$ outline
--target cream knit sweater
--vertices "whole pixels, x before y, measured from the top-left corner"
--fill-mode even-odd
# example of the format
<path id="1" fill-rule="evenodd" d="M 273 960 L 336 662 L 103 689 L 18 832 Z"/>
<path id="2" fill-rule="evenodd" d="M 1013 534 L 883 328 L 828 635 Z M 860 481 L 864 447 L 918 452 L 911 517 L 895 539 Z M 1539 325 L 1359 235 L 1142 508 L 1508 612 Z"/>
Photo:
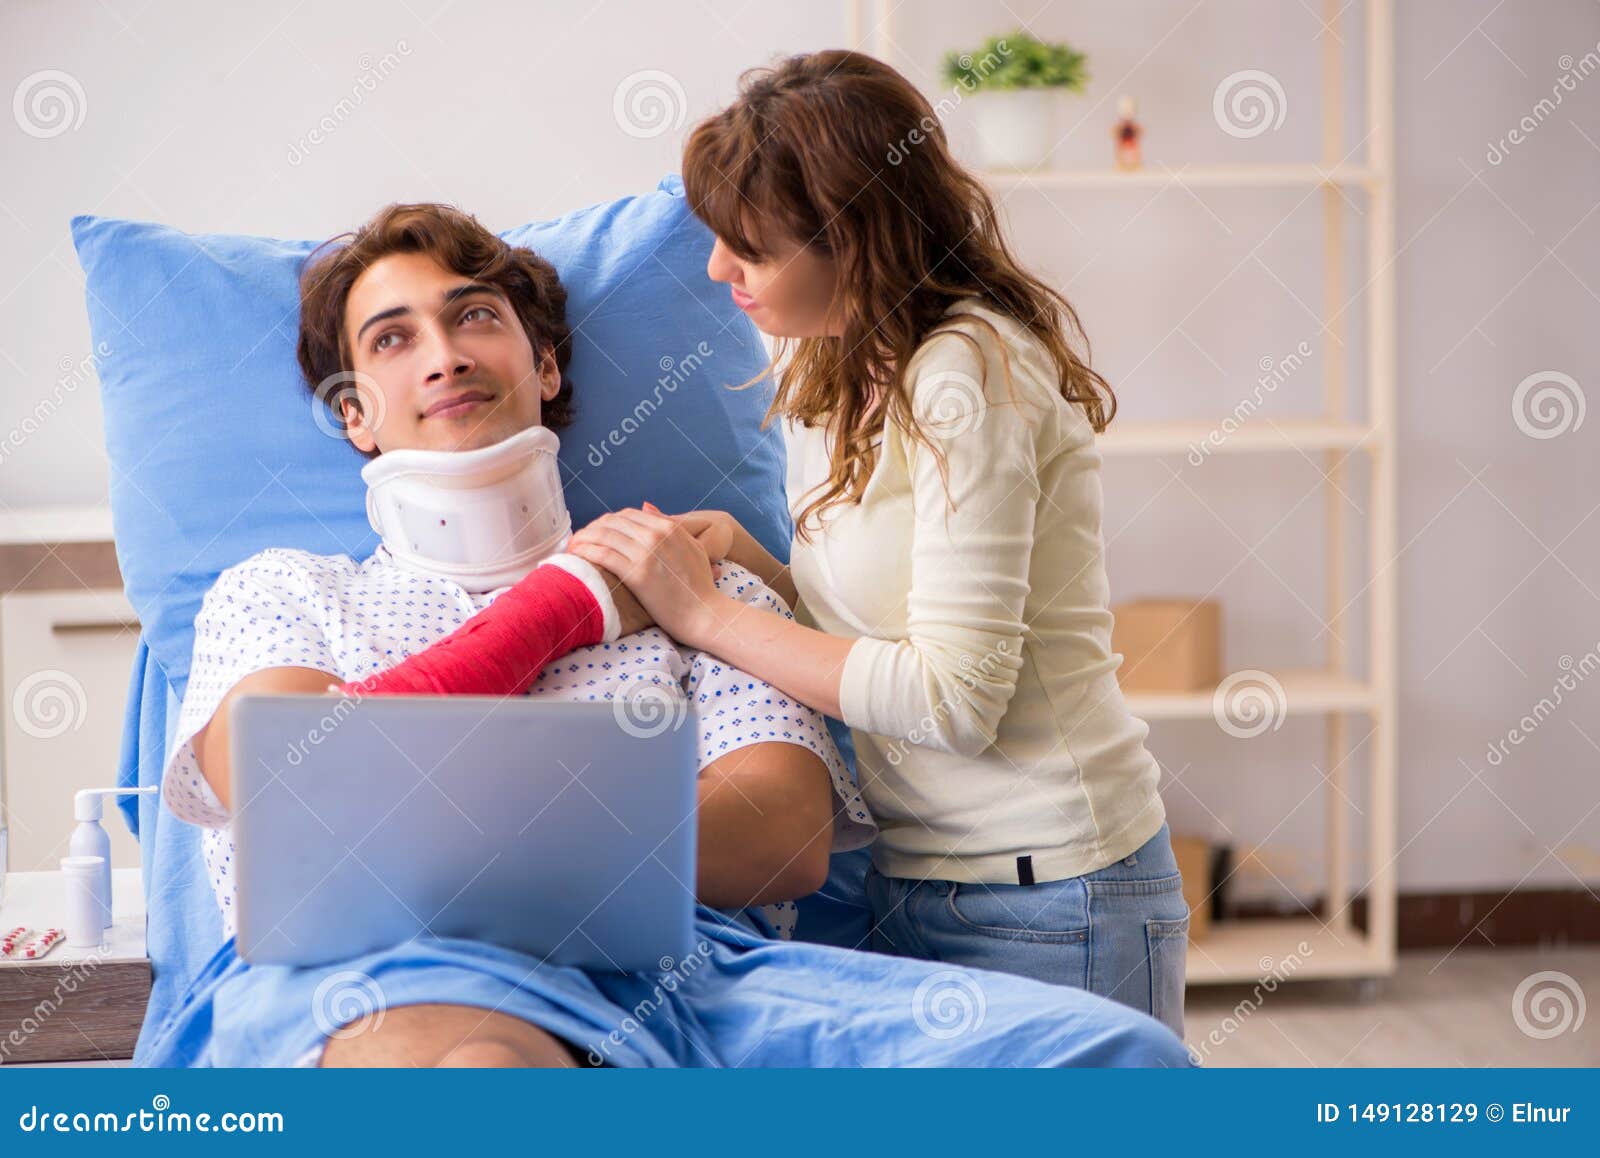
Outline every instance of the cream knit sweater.
<path id="1" fill-rule="evenodd" d="M 907 369 L 913 404 L 947 457 L 948 491 L 934 456 L 893 426 L 887 430 L 861 503 L 831 508 L 808 544 L 797 534 L 791 554 L 801 620 L 833 634 L 857 637 L 842 672 L 842 713 L 855 738 L 863 794 L 881 828 L 874 863 L 886 876 L 994 883 L 1058 880 L 1097 870 L 1127 855 L 1155 834 L 1164 820 L 1156 762 L 1144 745 L 1148 725 L 1130 714 L 1117 683 L 1102 536 L 1101 458 L 1082 407 L 1062 399 L 1046 352 L 1013 320 L 968 300 L 951 307 L 956 333 L 937 333 L 921 346 Z M 789 423 L 786 427 L 789 507 L 795 518 L 829 470 L 826 433 Z M 978 319 L 998 329 L 1000 343 Z"/>

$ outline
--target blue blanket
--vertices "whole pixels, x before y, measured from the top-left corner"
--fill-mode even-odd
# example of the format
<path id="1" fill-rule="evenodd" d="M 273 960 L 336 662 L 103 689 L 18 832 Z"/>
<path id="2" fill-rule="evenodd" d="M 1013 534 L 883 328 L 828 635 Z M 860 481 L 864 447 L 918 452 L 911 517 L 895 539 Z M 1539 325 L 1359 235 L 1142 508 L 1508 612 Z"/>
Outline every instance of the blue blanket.
<path id="1" fill-rule="evenodd" d="M 548 965 L 507 948 L 456 939 L 427 938 L 318 969 L 248 965 L 221 936 L 221 922 L 201 859 L 199 830 L 161 811 L 156 797 L 142 797 L 123 804 L 128 822 L 140 839 L 145 880 L 159 883 L 149 894 L 147 937 L 155 972 L 149 1011 L 135 1050 L 135 1064 L 145 1066 L 287 1066 L 315 1057 L 327 1034 L 356 1014 L 436 1001 L 494 1009 L 541 1026 L 579 1048 L 593 1063 L 620 1066 L 1189 1066 L 1191 1058 L 1174 1034 L 1150 1017 L 1092 994 L 1017 977 L 800 941 L 777 941 L 756 909 L 733 914 L 699 908 L 695 952 L 655 974 L 594 973 Z M 141 643 L 134 668 L 118 783 L 158 783 L 178 705 L 162 672 Z M 801 904 L 801 930 L 846 946 L 857 943 L 859 854 L 837 855 L 829 889 Z"/>
<path id="2" fill-rule="evenodd" d="M 171 1018 L 141 1042 L 144 1065 L 282 1066 L 316 1064 L 328 1035 L 364 1016 L 381 1018 L 406 1005 L 443 1002 L 497 1011 L 540 1026 L 574 1046 L 590 1064 L 624 1067 L 1054 1066 L 1190 1066 L 1190 1057 L 1176 1036 L 1151 1018 L 1086 992 L 1006 975 L 773 938 L 756 913 L 725 913 L 701 907 L 696 921 L 698 943 L 682 960 L 663 959 L 659 973 L 592 973 L 544 963 L 509 949 L 461 939 L 426 938 L 324 967 L 251 966 L 237 959 L 231 939 L 210 960 Z"/>
<path id="3" fill-rule="evenodd" d="M 139 840 L 147 904 L 147 949 L 153 965 L 152 994 L 133 1059 L 139 1065 L 147 1055 L 152 1028 L 161 1024 L 179 1004 L 186 990 L 223 943 L 221 920 L 201 854 L 201 830 L 162 810 L 158 794 L 120 798 L 119 803 L 131 831 Z M 166 678 L 141 637 L 132 670 L 116 784 L 125 787 L 159 784 L 179 705 Z"/>

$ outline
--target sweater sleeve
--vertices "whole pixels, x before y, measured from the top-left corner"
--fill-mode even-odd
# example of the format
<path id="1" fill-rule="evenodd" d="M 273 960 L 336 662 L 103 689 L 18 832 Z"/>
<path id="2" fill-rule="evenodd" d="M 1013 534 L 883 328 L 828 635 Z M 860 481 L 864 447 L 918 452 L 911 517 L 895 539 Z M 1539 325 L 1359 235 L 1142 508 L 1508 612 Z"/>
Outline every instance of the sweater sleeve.
<path id="1" fill-rule="evenodd" d="M 860 637 L 850 649 L 840 680 L 843 720 L 855 728 L 960 755 L 974 756 L 990 746 L 1016 687 L 1022 662 L 1023 613 L 1028 594 L 1041 461 L 1058 449 L 1039 446 L 1051 408 L 1036 383 L 1023 384 L 1015 349 L 1009 358 L 1011 384 L 996 343 L 953 334 L 934 337 L 912 368 L 912 408 L 945 458 L 945 478 L 935 455 L 924 445 L 904 436 L 915 513 L 906 640 Z"/>

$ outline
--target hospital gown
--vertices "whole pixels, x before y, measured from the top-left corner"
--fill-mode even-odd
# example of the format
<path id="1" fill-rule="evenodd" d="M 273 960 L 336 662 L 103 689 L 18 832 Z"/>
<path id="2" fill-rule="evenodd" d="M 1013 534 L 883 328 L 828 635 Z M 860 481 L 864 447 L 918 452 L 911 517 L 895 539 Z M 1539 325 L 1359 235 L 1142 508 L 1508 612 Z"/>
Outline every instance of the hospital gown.
<path id="1" fill-rule="evenodd" d="M 1175 1037 L 1152 1019 L 1083 992 L 1003 975 L 786 940 L 794 925 L 793 902 L 730 912 L 697 906 L 695 949 L 656 973 L 591 972 L 549 964 L 504 947 L 432 935 L 326 967 L 250 966 L 235 955 L 230 817 L 198 769 L 191 741 L 235 682 L 254 671 L 279 666 L 315 667 L 351 681 L 388 668 L 451 632 L 500 593 L 471 594 L 453 582 L 405 569 L 382 547 L 366 561 L 269 549 L 222 573 L 199 613 L 191 675 L 163 782 L 163 800 L 177 817 L 207 828 L 203 853 L 228 938 L 166 1023 L 152 1034 L 146 1065 L 315 1065 L 328 1035 L 352 1016 L 423 1002 L 464 1004 L 520 1017 L 566 1040 L 595 1065 L 1188 1065 L 1189 1057 Z M 804 746 L 825 762 L 834 788 L 834 850 L 858 848 L 872 840 L 875 827 L 819 716 L 761 681 L 652 629 L 575 651 L 546 666 L 529 694 L 569 700 L 612 700 L 646 686 L 680 689 L 693 712 L 700 766 L 747 744 L 779 742 Z M 784 603 L 749 572 L 724 562 L 716 583 L 723 593 L 788 616 Z"/>

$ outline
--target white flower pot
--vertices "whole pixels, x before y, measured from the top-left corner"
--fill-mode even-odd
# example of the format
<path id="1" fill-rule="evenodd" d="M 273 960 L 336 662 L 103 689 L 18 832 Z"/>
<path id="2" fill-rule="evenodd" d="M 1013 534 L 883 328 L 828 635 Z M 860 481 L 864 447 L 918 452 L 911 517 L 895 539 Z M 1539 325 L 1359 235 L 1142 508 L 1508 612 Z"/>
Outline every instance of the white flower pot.
<path id="1" fill-rule="evenodd" d="M 970 98 L 979 141 L 980 159 L 984 167 L 1000 169 L 1033 169 L 1043 163 L 1056 142 L 1056 113 L 1060 92 L 1056 89 L 1021 89 L 993 92 L 976 92 Z"/>

